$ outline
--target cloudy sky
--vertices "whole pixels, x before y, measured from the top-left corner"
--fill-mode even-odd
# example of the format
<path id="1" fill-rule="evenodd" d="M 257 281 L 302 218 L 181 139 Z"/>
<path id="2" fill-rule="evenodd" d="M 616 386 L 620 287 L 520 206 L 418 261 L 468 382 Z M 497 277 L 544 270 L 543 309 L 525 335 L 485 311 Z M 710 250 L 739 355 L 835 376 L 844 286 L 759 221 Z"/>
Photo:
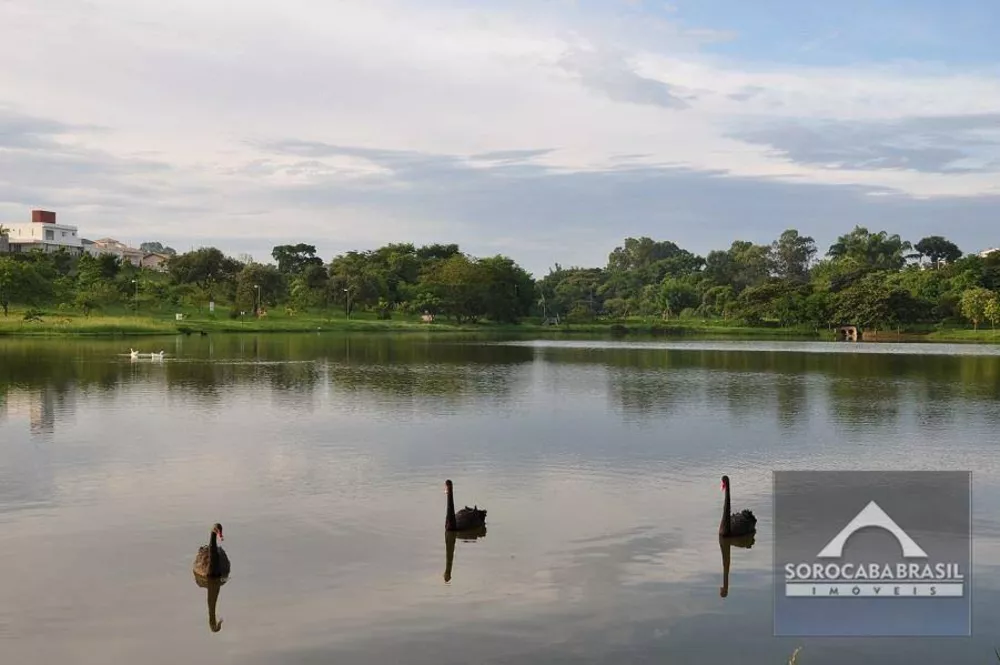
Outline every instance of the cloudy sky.
<path id="1" fill-rule="evenodd" d="M 598 265 L 625 236 L 650 235 L 704 253 L 738 238 L 767 243 L 790 226 L 815 237 L 823 248 L 856 223 L 913 238 L 942 233 L 970 252 L 1000 243 L 1000 4 L 978 0 L 841 0 L 834 2 L 715 0 L 270 0 L 0 0 L 0 222 L 22 222 L 34 207 L 52 209 L 90 238 L 111 236 L 127 242 L 161 240 L 181 250 L 211 244 L 264 261 L 275 243 L 315 243 L 324 257 L 394 241 L 457 242 L 474 255 L 506 253 L 540 275 L 554 263 Z"/>

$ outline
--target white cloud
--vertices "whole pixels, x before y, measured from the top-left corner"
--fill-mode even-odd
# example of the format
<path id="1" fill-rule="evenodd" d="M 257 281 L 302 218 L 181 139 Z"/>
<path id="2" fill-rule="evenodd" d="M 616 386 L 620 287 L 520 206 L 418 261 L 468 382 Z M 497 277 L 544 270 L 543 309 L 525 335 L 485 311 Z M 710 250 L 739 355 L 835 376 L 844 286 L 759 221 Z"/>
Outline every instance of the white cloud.
<path id="1" fill-rule="evenodd" d="M 625 3 L 597 14 L 570 5 L 515 2 L 499 10 L 378 0 L 325 2 L 314 0 L 230 3 L 59 0 L 42 4 L 0 3 L 0 59 L 18 66 L 0 68 L 0 108 L 32 120 L 56 142 L 71 146 L 84 186 L 46 169 L 17 170 L 18 164 L 51 162 L 58 153 L 52 145 L 30 145 L 33 135 L 16 126 L 0 136 L 0 214 L 23 215 L 30 206 L 54 206 L 91 234 L 219 241 L 245 249 L 252 238 L 258 255 L 297 233 L 329 252 L 405 238 L 461 241 L 471 250 L 502 242 L 516 258 L 539 242 L 544 221 L 520 211 L 500 231 L 470 215 L 469 206 L 426 202 L 462 169 L 482 171 L 482 182 L 501 177 L 506 187 L 476 188 L 459 196 L 560 197 L 537 189 L 554 175 L 595 174 L 645 167 L 638 179 L 651 190 L 680 173 L 702 172 L 799 184 L 843 187 L 844 205 L 862 208 L 874 199 L 857 195 L 856 187 L 920 198 L 999 196 L 1000 145 L 994 140 L 974 154 L 965 146 L 934 145 L 934 149 L 961 151 L 955 163 L 976 168 L 957 172 L 903 170 L 877 161 L 836 167 L 797 158 L 781 144 L 747 141 L 744 131 L 765 119 L 780 133 L 782 124 L 821 119 L 850 125 L 940 116 L 955 117 L 1000 113 L 1000 84 L 994 72 L 911 63 L 870 67 L 815 67 L 749 64 L 699 52 L 705 44 L 734 37 L 706 27 L 686 29 Z M 709 211 L 688 201 L 688 207 L 657 215 L 625 198 L 606 203 L 624 219 L 577 214 L 578 231 L 612 237 L 644 233 L 681 237 L 693 232 L 676 220 L 701 217 L 710 229 Z M 362 154 L 288 155 L 266 149 L 281 141 L 315 142 L 349 148 L 419 153 L 439 169 L 419 179 Z M 563 254 L 546 260 L 601 260 L 608 249 L 569 240 Z M 510 151 L 539 151 L 488 164 L 472 155 Z M 507 169 L 528 164 L 537 170 L 512 177 Z M 722 179 L 705 176 L 698 186 L 717 189 Z M 472 207 L 502 207 L 509 202 L 492 198 Z M 715 233 L 692 242 L 716 242 Z M 826 229 L 803 228 L 819 238 Z"/>

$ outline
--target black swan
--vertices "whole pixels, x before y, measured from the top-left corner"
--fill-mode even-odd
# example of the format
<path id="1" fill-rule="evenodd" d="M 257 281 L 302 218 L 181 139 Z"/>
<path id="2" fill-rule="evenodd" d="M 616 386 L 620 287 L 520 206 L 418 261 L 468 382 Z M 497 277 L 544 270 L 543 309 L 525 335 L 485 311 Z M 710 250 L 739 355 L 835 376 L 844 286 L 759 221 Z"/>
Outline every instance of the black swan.
<path id="1" fill-rule="evenodd" d="M 204 545 L 200 547 L 194 561 L 193 571 L 196 576 L 213 579 L 226 578 L 230 573 L 230 562 L 224 550 L 216 544 L 217 538 L 224 541 L 222 524 L 216 523 L 211 532 L 209 545 Z"/>
<path id="2" fill-rule="evenodd" d="M 446 480 L 445 484 L 447 496 L 447 509 L 445 529 L 448 531 L 458 532 L 475 530 L 484 527 L 487 513 L 486 509 L 478 509 L 478 505 L 471 508 L 466 506 L 456 514 L 453 495 L 453 484 L 451 480 Z"/>
<path id="3" fill-rule="evenodd" d="M 756 532 L 756 524 L 757 520 L 751 510 L 745 509 L 738 513 L 731 513 L 730 479 L 725 474 L 722 478 L 722 489 L 725 493 L 723 513 L 719 529 L 719 536 L 728 538 L 748 535 Z"/>

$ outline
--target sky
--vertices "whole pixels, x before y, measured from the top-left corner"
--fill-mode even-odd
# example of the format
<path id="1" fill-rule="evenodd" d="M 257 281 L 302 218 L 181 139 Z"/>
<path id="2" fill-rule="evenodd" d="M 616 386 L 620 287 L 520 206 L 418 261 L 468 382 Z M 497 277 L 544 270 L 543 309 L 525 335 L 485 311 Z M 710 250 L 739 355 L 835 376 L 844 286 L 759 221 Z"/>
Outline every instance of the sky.
<path id="1" fill-rule="evenodd" d="M 856 224 L 916 239 L 943 234 L 969 253 L 1000 245 L 1000 50 L 1000 4 L 973 0 L 841 0 L 835 3 L 792 0 L 419 0 L 170 0 L 0 0 L 0 189 L 0 223 L 28 222 L 32 208 L 50 209 L 90 239 L 110 236 L 132 244 L 157 240 L 183 251 L 207 245 L 268 262 L 273 245 L 307 242 L 324 257 L 392 242 L 455 242 L 475 256 L 506 254 L 540 277 L 554 265 L 605 265 L 608 253 L 629 236 L 670 240 L 698 254 L 728 247 L 735 238 L 768 244 L 788 227 L 815 238 L 822 251 Z"/>

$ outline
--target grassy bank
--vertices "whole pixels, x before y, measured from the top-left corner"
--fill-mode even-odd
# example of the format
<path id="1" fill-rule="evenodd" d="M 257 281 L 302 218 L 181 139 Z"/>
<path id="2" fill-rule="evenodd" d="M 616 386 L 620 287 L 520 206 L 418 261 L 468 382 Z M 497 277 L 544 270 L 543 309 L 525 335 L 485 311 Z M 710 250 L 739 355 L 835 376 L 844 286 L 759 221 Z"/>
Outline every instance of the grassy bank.
<path id="1" fill-rule="evenodd" d="M 88 316 L 73 312 L 43 310 L 32 312 L 38 316 L 26 319 L 24 310 L 11 310 L 9 316 L 0 318 L 0 335 L 77 336 L 118 336 L 239 333 L 344 332 L 471 332 L 545 335 L 573 334 L 616 337 L 627 336 L 658 337 L 676 337 L 691 336 L 715 338 L 833 340 L 832 331 L 806 328 L 755 327 L 736 325 L 731 322 L 695 319 L 666 321 L 633 319 L 625 322 L 603 322 L 542 325 L 538 320 L 527 320 L 517 325 L 492 323 L 458 324 L 441 319 L 427 324 L 414 317 L 397 316 L 388 320 L 381 320 L 369 313 L 354 314 L 349 320 L 342 312 L 275 313 L 259 320 L 254 318 L 236 319 L 195 311 L 187 312 L 183 321 L 177 321 L 172 313 L 147 313 L 137 316 L 126 313 L 111 312 Z M 964 342 L 1000 342 L 1000 332 L 989 329 L 972 329 L 927 327 L 907 332 L 900 338 L 909 341 Z M 896 341 L 895 333 L 882 333 L 877 341 Z"/>
<path id="2" fill-rule="evenodd" d="M 116 313 L 86 316 L 74 312 L 38 311 L 36 318 L 25 320 L 25 312 L 12 310 L 7 318 L 0 317 L 0 335 L 32 335 L 51 336 L 74 335 L 113 336 L 220 333 L 358 332 L 489 332 L 502 333 L 668 336 L 683 336 L 688 335 L 757 338 L 821 338 L 816 330 L 766 327 L 756 328 L 711 321 L 645 321 L 577 323 L 544 326 L 538 321 L 527 320 L 519 324 L 499 324 L 488 322 L 472 324 L 459 324 L 441 319 L 427 324 L 418 318 L 397 316 L 388 320 L 381 320 L 368 313 L 355 314 L 349 319 L 340 312 L 285 314 L 277 313 L 261 319 L 234 319 L 195 312 L 188 313 L 181 322 L 172 315 L 154 313 L 135 315 Z"/>
<path id="3" fill-rule="evenodd" d="M 38 319 L 24 320 L 23 313 L 11 311 L 8 317 L 0 317 L 0 335 L 94 335 L 101 336 L 128 335 L 150 335 L 177 334 L 177 327 L 172 322 L 149 317 L 99 316 L 87 317 L 72 315 L 42 313 Z"/>
<path id="4" fill-rule="evenodd" d="M 979 330 L 965 329 L 944 329 L 932 331 L 924 335 L 924 340 L 936 342 L 969 342 L 992 343 L 1000 343 L 1000 330 L 985 329 L 981 328 Z"/>

